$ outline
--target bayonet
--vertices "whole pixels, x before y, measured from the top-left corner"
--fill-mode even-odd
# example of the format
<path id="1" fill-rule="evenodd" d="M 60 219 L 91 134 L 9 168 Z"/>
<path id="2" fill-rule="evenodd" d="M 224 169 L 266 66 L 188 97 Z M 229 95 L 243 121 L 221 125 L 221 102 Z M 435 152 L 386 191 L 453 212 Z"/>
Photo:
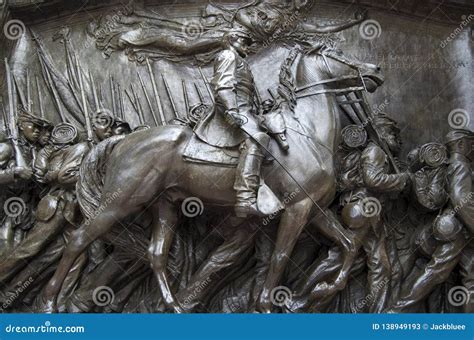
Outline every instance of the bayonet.
<path id="1" fill-rule="evenodd" d="M 45 118 L 45 114 L 43 104 L 43 99 L 39 83 L 39 80 L 37 76 L 35 76 L 35 79 L 37 91 L 38 100 L 40 115 L 40 116 L 43 120 Z"/>
<path id="2" fill-rule="evenodd" d="M 137 112 L 138 115 L 138 109 L 137 109 L 135 101 L 126 88 L 125 90 L 124 90 L 129 100 L 132 105 L 133 109 Z"/>
<path id="3" fill-rule="evenodd" d="M 18 95 L 20 99 L 21 105 L 23 109 L 29 112 L 27 103 L 25 95 L 21 88 L 17 78 L 13 73 L 12 76 L 14 80 L 14 84 Z"/>
<path id="4" fill-rule="evenodd" d="M 123 120 L 125 116 L 124 105 L 123 97 L 121 88 L 120 84 L 117 84 L 117 91 L 119 103 L 119 107 L 120 119 L 122 119 Z"/>
<path id="5" fill-rule="evenodd" d="M 52 78 L 50 73 L 46 66 L 45 68 L 46 76 L 47 76 L 50 87 L 53 94 L 53 97 L 59 112 L 60 117 L 62 122 L 66 122 L 65 114 L 64 114 L 60 99 L 56 89 L 52 81 Z"/>
<path id="6" fill-rule="evenodd" d="M 94 78 L 93 78 L 91 73 L 89 70 L 89 76 L 91 83 L 92 89 L 95 108 L 97 114 L 100 110 L 99 98 L 95 84 Z"/>
<path id="7" fill-rule="evenodd" d="M 214 97 L 210 88 L 209 82 L 207 78 L 204 74 L 201 67 L 199 65 L 198 69 L 201 76 L 205 85 L 207 91 L 209 95 L 210 99 L 213 105 L 215 103 L 214 98 Z"/>
<path id="8" fill-rule="evenodd" d="M 142 107 L 138 97 L 134 88 L 133 84 L 130 85 L 133 96 L 135 99 L 137 110 L 138 115 L 139 119 L 141 125 L 144 125 L 145 121 L 144 120 Z"/>
<path id="9" fill-rule="evenodd" d="M 32 106 L 31 94 L 30 81 L 29 69 L 27 67 L 26 72 L 26 83 L 27 95 L 26 99 L 27 103 L 27 108 L 28 112 L 31 112 Z"/>
<path id="10" fill-rule="evenodd" d="M 152 116 L 156 126 L 159 126 L 158 121 L 155 113 L 150 99 L 148 94 L 144 83 L 139 72 L 137 70 L 137 73 L 139 80 L 140 83 L 148 105 L 152 114 Z"/>
<path id="11" fill-rule="evenodd" d="M 195 82 L 194 85 L 194 86 L 199 98 L 201 104 L 203 104 L 203 100 L 204 100 L 203 96 L 199 88 Z"/>
<path id="12" fill-rule="evenodd" d="M 152 69 L 148 58 L 146 58 L 147 67 L 151 81 L 155 99 L 160 117 L 161 123 L 161 125 L 167 125 L 167 123 L 164 114 L 162 105 L 160 99 Z"/>
<path id="13" fill-rule="evenodd" d="M 86 98 L 83 83 L 83 75 L 80 71 L 79 76 L 79 84 L 80 90 L 83 109 L 83 113 L 85 118 L 87 134 L 87 139 L 90 145 L 94 144 L 93 143 L 93 134 L 91 120 L 88 111 Z"/>
<path id="14" fill-rule="evenodd" d="M 163 75 L 162 73 L 161 76 L 161 77 L 165 86 L 166 92 L 170 101 L 174 114 L 175 118 L 177 118 L 179 117 L 177 111 L 174 101 L 172 97 L 170 89 L 168 84 L 166 80 Z"/>
<path id="15" fill-rule="evenodd" d="M 5 133 L 9 136 L 10 134 L 7 114 L 5 108 L 3 100 L 3 98 L 0 98 L 2 107 L 2 112 L 4 128 Z"/>
<path id="16" fill-rule="evenodd" d="M 116 110 L 115 93 L 115 88 L 113 78 L 111 75 L 109 78 L 110 85 L 111 97 L 112 102 L 111 104 L 113 115 L 116 116 Z"/>
<path id="17" fill-rule="evenodd" d="M 186 84 L 185 80 L 182 80 L 182 88 L 184 100 L 185 102 L 186 116 L 189 115 L 190 109 L 189 101 Z"/>
<path id="18" fill-rule="evenodd" d="M 10 136 L 11 140 L 15 153 L 15 157 L 16 165 L 22 167 L 27 167 L 27 164 L 24 158 L 18 143 L 19 134 L 18 131 L 16 116 L 14 93 L 14 87 L 10 67 L 8 63 L 8 59 L 5 57 L 5 63 L 7 83 L 9 103 L 9 112 Z"/>

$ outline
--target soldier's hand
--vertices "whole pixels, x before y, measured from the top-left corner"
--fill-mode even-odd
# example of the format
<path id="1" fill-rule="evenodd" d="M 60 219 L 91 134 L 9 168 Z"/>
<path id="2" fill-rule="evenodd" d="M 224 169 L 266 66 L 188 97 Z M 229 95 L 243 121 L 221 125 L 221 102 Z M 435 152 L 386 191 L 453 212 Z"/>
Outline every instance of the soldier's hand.
<path id="1" fill-rule="evenodd" d="M 22 167 L 15 167 L 13 170 L 16 177 L 27 180 L 31 178 L 33 174 L 32 170 L 30 168 Z"/>
<path id="2" fill-rule="evenodd" d="M 228 111 L 227 112 L 227 117 L 229 121 L 230 124 L 234 126 L 241 126 L 245 123 L 244 122 L 242 118 L 243 116 L 239 114 L 236 110 L 230 110 Z"/>

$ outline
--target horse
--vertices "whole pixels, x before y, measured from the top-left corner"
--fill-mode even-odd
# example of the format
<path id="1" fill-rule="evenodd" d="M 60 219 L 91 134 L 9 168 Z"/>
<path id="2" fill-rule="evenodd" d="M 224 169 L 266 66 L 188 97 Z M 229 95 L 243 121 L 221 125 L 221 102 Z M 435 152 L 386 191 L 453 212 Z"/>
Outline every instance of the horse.
<path id="1" fill-rule="evenodd" d="M 104 165 L 104 172 L 99 174 L 88 166 L 87 157 L 82 167 L 77 187 L 79 195 L 95 202 L 96 209 L 72 235 L 55 273 L 46 286 L 41 297 L 43 311 L 56 311 L 56 298 L 66 275 L 77 257 L 95 240 L 104 236 L 120 221 L 147 208 L 153 213 L 152 234 L 148 251 L 148 257 L 159 287 L 165 305 L 174 312 L 181 313 L 188 311 L 171 290 L 167 270 L 168 253 L 180 218 L 180 208 L 188 198 L 197 198 L 209 212 L 232 208 L 235 202 L 234 179 L 236 171 L 234 167 L 189 162 L 183 159 L 183 152 L 193 134 L 192 128 L 180 125 L 166 125 L 130 134 L 123 138 L 109 138 L 95 147 L 101 152 L 91 152 L 96 158 L 93 162 Z M 371 93 L 384 82 L 379 66 L 360 62 L 351 62 L 334 54 L 327 54 L 313 51 L 301 54 L 293 66 L 297 94 L 296 108 L 282 114 L 287 124 L 287 138 L 290 148 L 288 152 L 280 149 L 273 140 L 269 149 L 275 162 L 262 168 L 262 175 L 266 183 L 280 200 L 293 193 L 280 214 L 276 242 L 264 283 L 256 303 L 256 312 L 272 313 L 272 291 L 279 283 L 299 235 L 310 219 L 315 219 L 321 232 L 338 244 L 347 252 L 351 252 L 350 239 L 328 207 L 335 197 L 336 181 L 334 155 L 339 143 L 340 121 L 336 96 L 341 87 L 363 86 Z M 214 267 L 208 263 L 203 265 L 195 275 L 199 278 L 223 268 L 228 268 L 237 260 L 252 238 L 236 226 L 235 236 L 224 241 L 214 255 L 225 252 L 226 259 Z M 279 65 L 289 51 L 287 46 L 279 45 L 257 52 L 249 61 L 258 87 L 259 81 L 279 72 L 273 68 Z M 219 257 L 211 254 L 210 261 Z M 114 197 L 102 203 L 106 197 Z"/>

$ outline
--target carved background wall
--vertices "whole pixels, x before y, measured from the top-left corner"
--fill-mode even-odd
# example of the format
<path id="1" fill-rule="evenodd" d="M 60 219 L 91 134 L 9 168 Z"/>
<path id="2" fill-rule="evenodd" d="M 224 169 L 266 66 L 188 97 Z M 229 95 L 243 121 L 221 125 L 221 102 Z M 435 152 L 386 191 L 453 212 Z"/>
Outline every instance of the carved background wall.
<path id="1" fill-rule="evenodd" d="M 364 61 L 380 64 L 385 71 L 386 81 L 383 87 L 372 96 L 372 103 L 379 109 L 397 118 L 400 123 L 406 151 L 418 144 L 442 139 L 449 128 L 448 117 L 453 110 L 465 110 L 472 118 L 473 98 L 473 86 L 472 77 L 474 4 L 468 0 L 434 2 L 430 1 L 317 1 L 305 20 L 326 22 L 342 20 L 352 16 L 358 8 L 368 8 L 370 18 L 378 24 L 373 39 L 364 39 L 357 26 L 336 35 L 337 46 L 347 54 L 352 55 Z M 137 70 L 146 78 L 146 68 L 129 61 L 122 51 L 115 53 L 107 60 L 94 46 L 94 40 L 86 34 L 86 27 L 93 20 L 104 14 L 112 15 L 126 5 L 126 1 L 10 1 L 10 10 L 3 13 L 3 23 L 13 18 L 18 19 L 41 36 L 49 53 L 60 70 L 64 71 L 64 47 L 57 41 L 53 41 L 52 36 L 65 24 L 71 28 L 71 40 L 82 63 L 91 69 L 98 83 L 103 85 L 104 96 L 109 99 L 108 76 L 112 75 L 117 82 L 126 87 L 133 82 L 138 87 Z M 8 47 L 0 50 L 1 57 L 9 56 L 13 61 L 13 71 L 22 80 L 27 66 L 35 73 L 40 70 L 34 44 L 27 33 L 17 40 L 8 39 L 2 33 L 0 45 Z M 143 7 L 166 17 L 198 17 L 207 1 L 134 1 L 133 6 Z M 155 72 L 167 78 L 174 95 L 178 96 L 181 92 L 181 80 L 190 76 L 199 78 L 196 68 L 184 65 L 175 65 L 165 60 L 154 64 Z M 58 121 L 58 115 L 51 102 L 50 97 L 46 95 L 47 116 L 54 121 Z M 137 116 L 131 113 L 126 117 L 134 126 L 138 124 Z M 259 82 L 275 83 L 264 74 L 259 74 Z M 147 122 L 152 125 L 152 119 L 146 107 L 145 111 Z M 164 98 L 165 111 L 171 112 L 170 103 Z M 2 94 L 6 95 L 6 85 L 2 80 Z M 165 98 L 164 89 L 159 83 L 159 92 Z M 470 118 L 469 128 L 474 128 L 474 119 Z M 192 93 L 191 103 L 197 102 L 197 97 Z M 220 2 L 232 5 L 230 1 Z M 178 106 L 178 112 L 185 111 Z M 451 41 L 445 40 L 451 36 Z"/>

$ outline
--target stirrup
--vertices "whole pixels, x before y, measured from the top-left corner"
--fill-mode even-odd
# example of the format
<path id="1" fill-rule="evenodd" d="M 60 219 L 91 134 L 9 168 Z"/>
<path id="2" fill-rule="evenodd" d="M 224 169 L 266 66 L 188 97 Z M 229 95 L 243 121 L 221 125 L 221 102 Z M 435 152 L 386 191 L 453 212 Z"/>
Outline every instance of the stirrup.
<path id="1" fill-rule="evenodd" d="M 260 217 L 264 217 L 265 215 L 258 209 L 257 204 L 258 203 L 254 203 L 250 205 L 237 205 L 234 207 L 235 215 L 240 218 L 246 218 L 249 216 Z"/>

